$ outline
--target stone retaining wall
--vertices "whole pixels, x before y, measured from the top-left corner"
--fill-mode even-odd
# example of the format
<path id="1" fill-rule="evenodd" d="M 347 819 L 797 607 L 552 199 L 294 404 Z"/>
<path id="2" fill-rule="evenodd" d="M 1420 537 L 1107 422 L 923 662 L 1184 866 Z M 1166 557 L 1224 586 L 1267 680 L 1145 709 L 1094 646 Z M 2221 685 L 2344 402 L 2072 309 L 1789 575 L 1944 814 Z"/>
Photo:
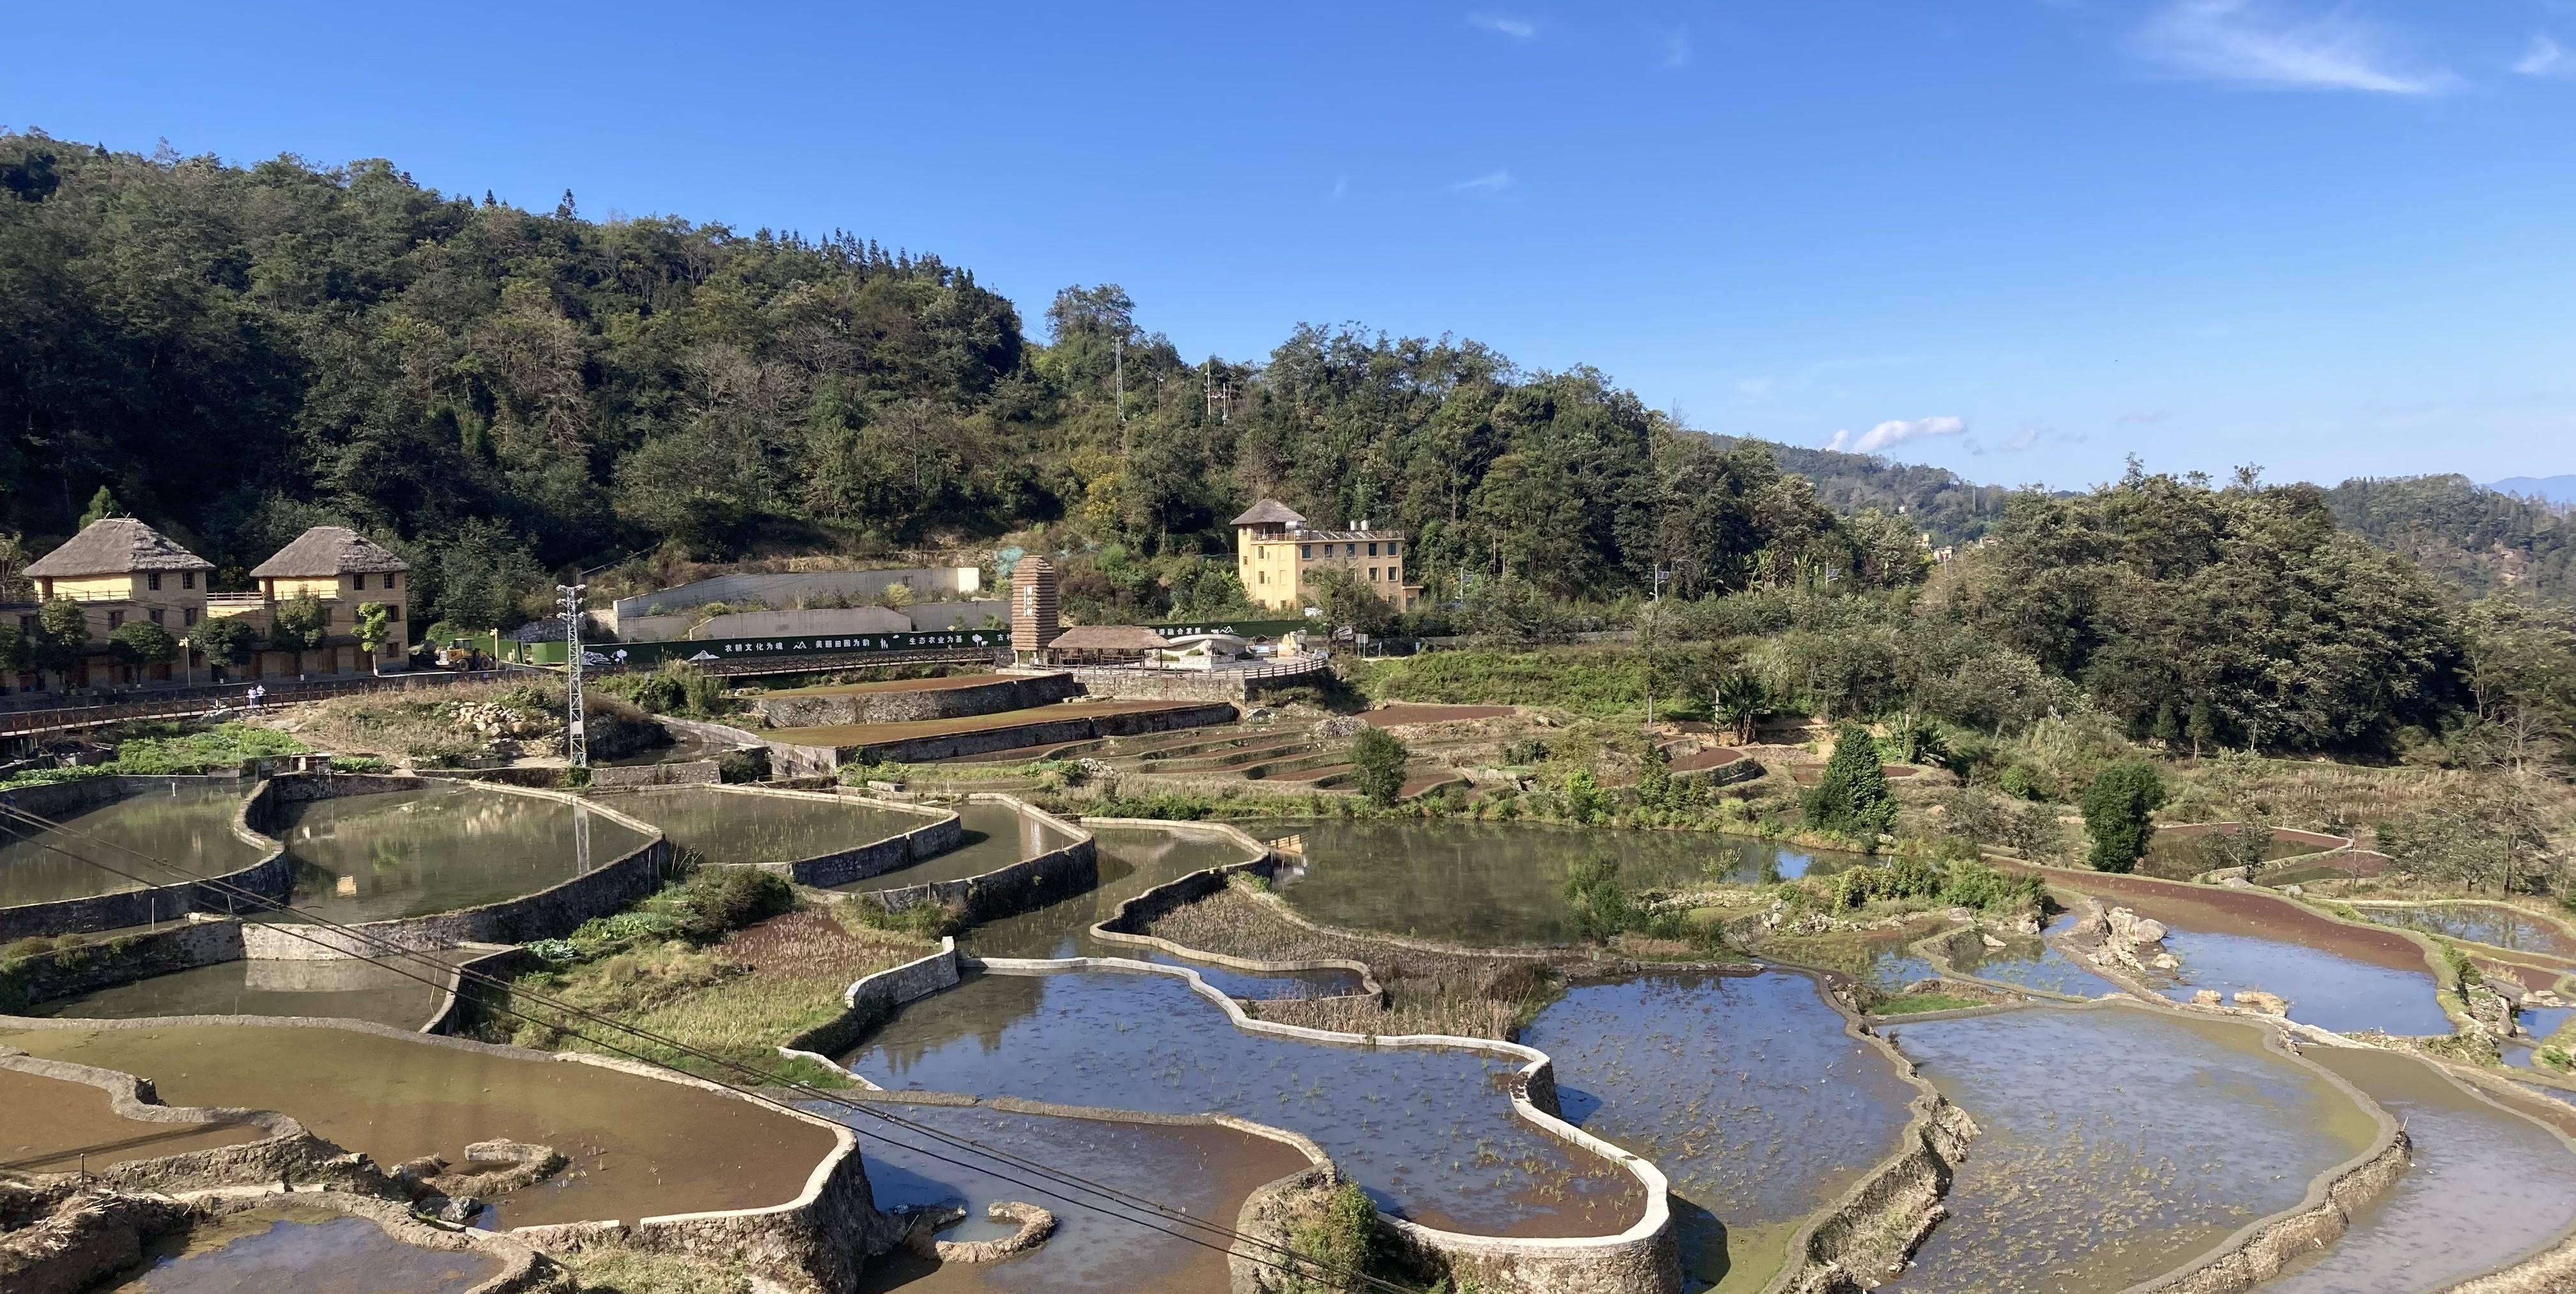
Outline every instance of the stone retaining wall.
<path id="1" fill-rule="evenodd" d="M 560 792 L 495 785 L 501 793 L 547 798 L 588 808 L 648 838 L 643 845 L 593 870 L 532 894 L 458 911 L 357 924 L 346 935 L 319 925 L 249 922 L 244 929 L 244 955 L 256 959 L 309 959 L 380 955 L 388 947 L 427 953 L 464 943 L 515 944 L 567 935 L 586 920 L 614 913 L 659 888 L 670 871 L 671 847 L 657 828 L 590 800 Z M 307 800 L 418 787 L 424 779 L 338 775 L 296 775 L 271 780 L 286 800 Z"/>
<path id="2" fill-rule="evenodd" d="M 769 695 L 755 700 L 751 707 L 769 726 L 778 728 L 920 721 L 991 714 L 1052 704 L 1081 693 L 1073 674 L 1061 672 L 996 676 L 992 681 L 973 685 L 909 690 L 894 688 L 876 691 Z"/>
<path id="3" fill-rule="evenodd" d="M 1098 885 L 1097 844 L 1087 831 L 1008 796 L 978 792 L 965 797 L 969 800 L 1007 804 L 1021 814 L 1034 816 L 1073 838 L 1069 844 L 974 877 L 893 888 L 857 895 L 856 901 L 870 902 L 895 913 L 925 902 L 959 905 L 970 923 L 980 923 L 1031 911 Z"/>
<path id="4" fill-rule="evenodd" d="M 0 976 L 0 1012 L 153 976 L 236 960 L 243 955 L 242 925 L 235 920 L 197 916 L 185 924 L 91 942 L 80 947 L 31 956 Z"/>
<path id="5" fill-rule="evenodd" d="M 1109 667 L 1076 667 L 1071 673 L 1088 696 L 1117 699 L 1249 701 L 1265 693 L 1315 685 L 1331 672 L 1319 657 L 1311 668 L 1290 673 L 1257 674 L 1252 669 L 1132 669 Z"/>
<path id="6" fill-rule="evenodd" d="M 240 903 L 204 882 L 183 881 L 116 893 L 0 908 L 0 943 L 25 938 L 146 926 L 175 919 L 191 912 L 228 913 Z M 10 802 L 30 813 L 52 819 L 179 781 L 235 784 L 237 779 L 112 776 L 26 788 L 7 793 Z M 251 804 L 247 800 L 235 816 L 235 835 L 264 849 L 263 858 L 247 867 L 207 879 L 281 901 L 291 891 L 291 876 L 278 842 L 259 833 L 250 823 Z M 104 850 L 93 856 L 99 862 L 150 880 L 155 870 L 130 856 Z"/>
<path id="7" fill-rule="evenodd" d="M 713 785 L 721 783 L 721 770 L 718 760 L 699 760 L 639 765 L 592 765 L 590 787 L 595 790 L 610 790 L 657 786 L 690 785 Z"/>
<path id="8" fill-rule="evenodd" d="M 783 775 L 821 774 L 836 771 L 842 762 L 865 752 L 880 760 L 907 763 L 931 762 L 1026 747 L 1059 745 L 1101 738 L 1233 723 L 1240 713 L 1232 702 L 1214 702 L 1165 710 L 1033 719 L 1026 722 L 979 730 L 835 747 L 768 740 L 773 770 Z"/>
<path id="9" fill-rule="evenodd" d="M 905 1004 L 959 983 L 960 963 L 953 937 L 944 937 L 939 952 L 859 979 L 844 992 L 844 1013 L 835 1020 L 797 1034 L 777 1047 L 783 1058 L 817 1061 L 829 1069 L 840 1070 L 833 1057 L 847 1052 Z M 861 1079 L 862 1084 L 872 1090 L 874 1086 Z"/>
<path id="10" fill-rule="evenodd" d="M 465 991 L 467 973 L 505 980 L 543 965 L 543 960 L 523 946 L 469 944 L 464 947 L 488 949 L 479 955 L 459 961 L 449 979 L 438 1006 L 418 1031 L 425 1034 L 448 1035 L 455 1034 L 463 1022 L 470 996 Z"/>
<path id="11" fill-rule="evenodd" d="M 739 785 L 720 788 L 727 795 L 786 797 L 846 805 L 923 818 L 922 824 L 904 832 L 852 848 L 798 860 L 729 865 L 753 866 L 783 876 L 795 885 L 828 888 L 860 880 L 956 849 L 962 844 L 963 824 L 957 815 L 921 805 L 850 794 L 799 790 L 768 786 Z"/>

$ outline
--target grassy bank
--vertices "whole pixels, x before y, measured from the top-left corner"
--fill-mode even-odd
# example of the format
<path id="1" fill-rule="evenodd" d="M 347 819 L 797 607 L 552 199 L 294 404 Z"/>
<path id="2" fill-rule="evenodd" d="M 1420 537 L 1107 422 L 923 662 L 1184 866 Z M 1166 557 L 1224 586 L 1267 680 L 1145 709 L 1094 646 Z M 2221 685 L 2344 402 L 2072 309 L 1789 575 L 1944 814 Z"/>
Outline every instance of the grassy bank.
<path id="1" fill-rule="evenodd" d="M 0 789 L 115 775 L 199 775 L 215 769 L 231 769 L 250 759 L 279 757 L 310 752 L 313 748 L 290 734 L 247 723 L 229 722 L 201 728 L 177 724 L 137 724 L 117 744 L 115 757 L 104 763 L 73 768 L 32 769 L 0 781 Z"/>
<path id="2" fill-rule="evenodd" d="M 617 1053 L 575 1031 L 685 1071 L 712 1077 L 739 1078 L 726 1064 L 742 1065 L 824 1086 L 846 1086 L 844 1079 L 808 1064 L 788 1065 L 774 1051 L 787 1038 L 840 1017 L 845 991 L 854 980 L 934 951 L 936 944 L 905 931 L 879 929 L 840 920 L 841 905 L 798 905 L 780 878 L 747 869 L 709 869 L 614 916 L 588 922 L 570 938 L 531 945 L 550 965 L 514 978 L 508 993 L 478 1010 L 475 1037 L 539 1049 Z M 537 1002 L 530 994 L 617 1019 L 682 1045 L 643 1041 Z"/>

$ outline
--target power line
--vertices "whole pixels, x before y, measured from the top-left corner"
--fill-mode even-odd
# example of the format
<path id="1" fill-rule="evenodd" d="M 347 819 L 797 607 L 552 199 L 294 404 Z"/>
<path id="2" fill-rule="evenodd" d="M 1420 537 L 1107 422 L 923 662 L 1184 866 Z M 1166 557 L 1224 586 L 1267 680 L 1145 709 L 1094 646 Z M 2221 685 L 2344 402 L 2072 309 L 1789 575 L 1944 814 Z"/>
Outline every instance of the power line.
<path id="1" fill-rule="evenodd" d="M 145 864 L 274 912 L 298 916 L 329 931 L 456 975 L 459 981 L 498 990 L 671 1049 L 804 1098 L 926 1136 L 961 1153 L 979 1155 L 1057 1185 L 1057 1190 L 879 1133 L 888 1144 L 954 1167 L 977 1171 L 1056 1200 L 1231 1255 L 1236 1244 L 1281 1254 L 1285 1262 L 1249 1253 L 1245 1259 L 1294 1275 L 1307 1268 L 1392 1294 L 1412 1294 L 1406 1288 L 1360 1271 L 1343 1268 L 1134 1193 L 1053 1168 L 840 1095 L 513 985 L 494 976 L 439 961 L 361 929 L 220 880 L 199 875 L 120 843 L 32 813 L 0 798 L 0 832 L 31 822 L 38 831 L 74 836 L 141 859 Z M 661 1070 L 713 1082 L 756 1102 L 786 1111 L 796 1107 L 752 1086 L 688 1072 L 639 1051 L 495 1002 L 480 1002 L 481 1007 L 556 1031 Z M 407 979 L 445 991 L 444 979 L 431 980 L 387 961 L 279 923 L 269 927 L 297 939 L 353 957 Z M 95 869 L 150 887 L 150 880 L 69 850 L 34 833 L 21 838 Z M 1204 1230 L 1233 1243 L 1222 1245 L 1122 1212 L 1122 1208 L 1152 1211 L 1176 1223 Z M 1085 1192 L 1109 1201 L 1078 1199 Z"/>

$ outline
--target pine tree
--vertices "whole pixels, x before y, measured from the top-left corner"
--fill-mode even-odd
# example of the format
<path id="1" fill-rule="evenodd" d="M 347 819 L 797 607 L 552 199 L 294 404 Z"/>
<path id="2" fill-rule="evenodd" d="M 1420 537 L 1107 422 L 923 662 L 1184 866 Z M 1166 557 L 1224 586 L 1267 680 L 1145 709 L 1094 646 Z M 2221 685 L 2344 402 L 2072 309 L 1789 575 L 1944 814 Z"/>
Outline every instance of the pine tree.
<path id="1" fill-rule="evenodd" d="M 124 515 L 124 508 L 107 485 L 101 485 L 95 493 L 80 520 L 80 526 L 84 528 L 101 519 Z"/>
<path id="2" fill-rule="evenodd" d="M 1876 743 L 1864 726 L 1846 721 L 1837 732 L 1835 748 L 1816 786 L 1805 799 L 1808 825 L 1867 841 L 1889 830 L 1895 809 Z"/>

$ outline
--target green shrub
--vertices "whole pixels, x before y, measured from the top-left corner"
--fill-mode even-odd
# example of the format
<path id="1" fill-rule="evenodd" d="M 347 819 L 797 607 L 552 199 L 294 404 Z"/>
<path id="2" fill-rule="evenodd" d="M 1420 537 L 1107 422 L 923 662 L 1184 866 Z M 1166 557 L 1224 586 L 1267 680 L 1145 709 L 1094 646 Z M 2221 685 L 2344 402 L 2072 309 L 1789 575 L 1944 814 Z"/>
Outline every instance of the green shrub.
<path id="1" fill-rule="evenodd" d="M 2084 795 L 2081 806 L 2088 833 L 2092 837 L 2091 861 L 2096 871 L 2129 873 L 2144 854 L 2154 831 L 2150 815 L 2167 801 L 2167 791 L 2156 768 L 2144 760 L 2117 761 L 2098 774 Z"/>
<path id="2" fill-rule="evenodd" d="M 1805 819 L 1812 826 L 1862 840 L 1871 840 L 1888 830 L 1896 809 L 1880 762 L 1878 747 L 1862 724 L 1846 722 L 1837 731 L 1836 744 L 1816 787 L 1805 796 Z"/>
<path id="3" fill-rule="evenodd" d="M 898 910 L 891 910 L 875 902 L 862 898 L 851 900 L 848 908 L 860 923 L 872 928 L 908 934 L 933 941 L 958 933 L 967 927 L 966 913 L 962 905 L 947 902 L 923 901 Z"/>
<path id="4" fill-rule="evenodd" d="M 1381 806 L 1393 805 L 1401 792 L 1410 751 L 1403 742 L 1381 728 L 1371 726 L 1363 729 L 1350 748 L 1350 758 L 1355 768 L 1354 785 L 1364 797 Z"/>
<path id="5" fill-rule="evenodd" d="M 1366 1273 L 1374 1262 L 1379 1214 L 1365 1190 L 1346 1181 L 1334 1189 L 1317 1218 L 1291 1227 L 1289 1248 L 1320 1266 L 1299 1268 L 1290 1275 L 1296 1294 L 1340 1294 L 1365 1288 L 1362 1282 L 1344 1273 Z"/>

